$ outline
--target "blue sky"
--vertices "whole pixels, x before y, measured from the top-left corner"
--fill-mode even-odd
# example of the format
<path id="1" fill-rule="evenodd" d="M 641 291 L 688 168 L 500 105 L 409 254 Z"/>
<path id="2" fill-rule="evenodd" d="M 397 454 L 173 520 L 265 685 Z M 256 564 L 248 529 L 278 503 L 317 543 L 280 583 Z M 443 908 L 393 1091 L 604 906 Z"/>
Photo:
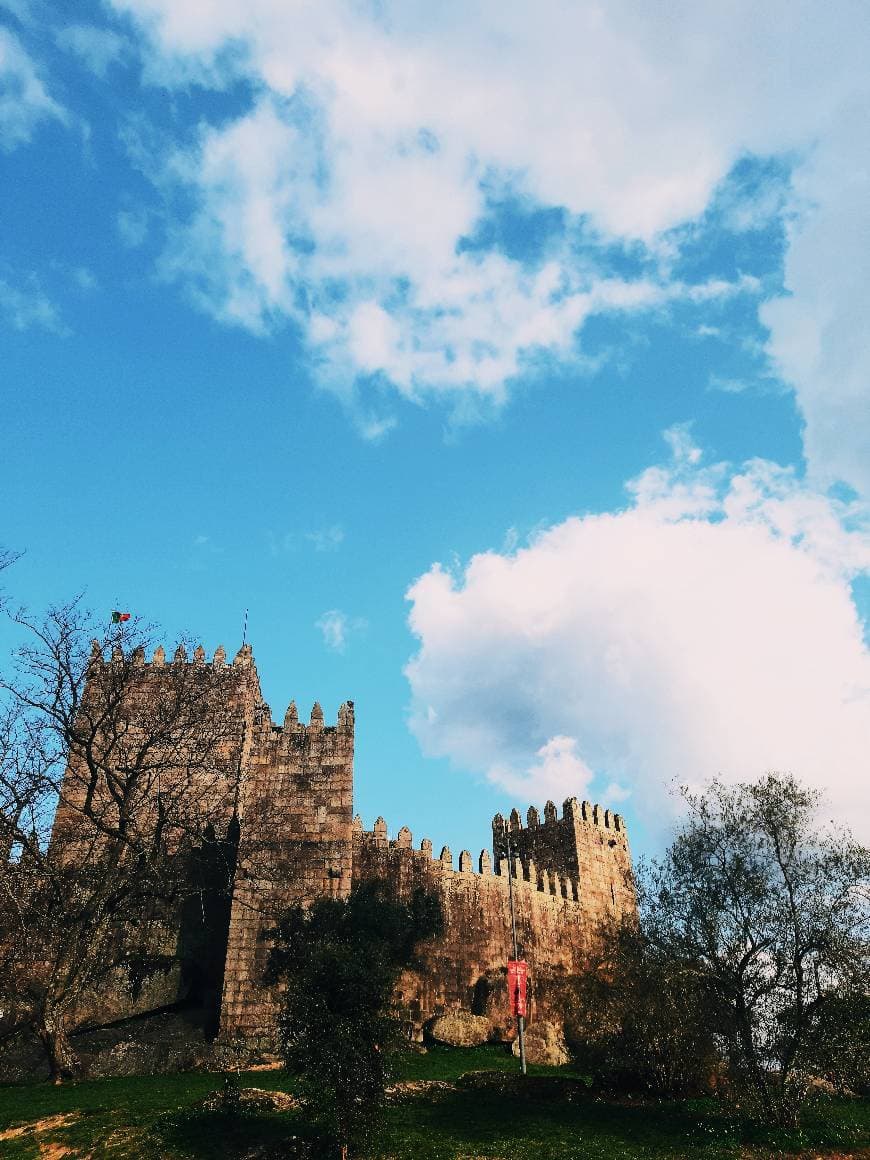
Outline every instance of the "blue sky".
<path id="1" fill-rule="evenodd" d="M 38 608 L 82 590 L 95 609 L 130 608 L 177 634 L 238 648 L 245 607 L 264 692 L 279 722 L 291 696 L 304 712 L 318 698 L 330 720 L 346 697 L 358 703 L 356 808 L 457 850 L 488 845 L 491 814 L 577 793 L 622 810 L 638 850 L 658 849 L 673 813 L 670 785 L 788 768 L 827 791 L 832 815 L 868 832 L 865 785 L 870 732 L 868 300 L 867 9 L 848 3 L 825 15 L 815 5 L 715 6 L 543 5 L 533 23 L 526 5 L 302 4 L 125 0 L 77 5 L 74 23 L 40 0 L 0 0 L 0 384 L 4 438 L 0 543 L 25 553 L 4 579 L 12 597 Z"/>

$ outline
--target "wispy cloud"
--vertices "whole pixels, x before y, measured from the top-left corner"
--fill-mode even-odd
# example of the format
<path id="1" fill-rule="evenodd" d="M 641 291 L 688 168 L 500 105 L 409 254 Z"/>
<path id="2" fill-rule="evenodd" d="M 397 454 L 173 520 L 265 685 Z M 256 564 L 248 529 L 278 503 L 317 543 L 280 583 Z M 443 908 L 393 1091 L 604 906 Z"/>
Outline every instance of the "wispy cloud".
<path id="1" fill-rule="evenodd" d="M 56 42 L 59 47 L 74 54 L 96 75 L 101 78 L 105 77 L 111 65 L 121 59 L 128 46 L 124 38 L 112 30 L 91 25 L 67 25 L 56 33 Z"/>
<path id="2" fill-rule="evenodd" d="M 32 0 L 0 0 L 0 10 L 5 10 L 9 12 L 23 24 L 31 20 L 33 16 L 33 5 Z"/>
<path id="3" fill-rule="evenodd" d="M 51 270 L 60 274 L 67 281 L 81 291 L 88 293 L 98 288 L 99 283 L 97 277 L 89 267 L 82 265 L 72 265 L 57 259 L 53 259 L 48 263 Z"/>
<path id="4" fill-rule="evenodd" d="M 316 552 L 329 552 L 338 550 L 345 539 L 345 533 L 343 527 L 337 523 L 328 527 L 305 533 L 305 539 L 314 546 Z"/>
<path id="5" fill-rule="evenodd" d="M 192 571 L 204 571 L 214 566 L 216 559 L 224 554 L 224 549 L 211 535 L 201 532 L 195 535 L 191 542 L 188 557 L 189 566 Z"/>
<path id="6" fill-rule="evenodd" d="M 315 626 L 321 633 L 326 647 L 333 651 L 341 653 L 345 651 L 351 637 L 365 631 L 369 624 L 364 618 L 352 617 L 338 609 L 332 609 L 323 613 L 321 617 L 315 622 Z"/>
<path id="7" fill-rule="evenodd" d="M 44 293 L 35 277 L 31 276 L 16 285 L 0 275 L 0 318 L 15 330 L 23 331 L 35 326 L 61 336 L 67 336 L 70 332 L 54 302 Z"/>
<path id="8" fill-rule="evenodd" d="M 15 35 L 8 29 L 0 27 L 0 149 L 10 151 L 30 141 L 41 122 L 56 120 L 67 123 L 69 119 L 67 112 L 48 92 L 36 64 Z"/>
<path id="9" fill-rule="evenodd" d="M 82 266 L 76 266 L 71 271 L 71 275 L 76 285 L 83 291 L 90 291 L 98 288 L 98 281 L 95 275 L 89 268 Z"/>
<path id="10" fill-rule="evenodd" d="M 345 539 L 345 531 L 341 524 L 333 524 L 321 528 L 302 533 L 291 531 L 279 533 L 267 528 L 266 539 L 269 554 L 276 557 L 292 553 L 305 548 L 318 552 L 333 552 L 339 550 Z"/>
<path id="11" fill-rule="evenodd" d="M 124 244 L 132 248 L 140 247 L 147 237 L 149 226 L 149 213 L 143 209 L 120 210 L 115 221 L 119 237 Z"/>
<path id="12" fill-rule="evenodd" d="M 746 391 L 750 387 L 750 383 L 744 379 L 739 379 L 715 374 L 711 374 L 708 380 L 708 389 L 721 392 L 728 394 L 740 394 Z"/>

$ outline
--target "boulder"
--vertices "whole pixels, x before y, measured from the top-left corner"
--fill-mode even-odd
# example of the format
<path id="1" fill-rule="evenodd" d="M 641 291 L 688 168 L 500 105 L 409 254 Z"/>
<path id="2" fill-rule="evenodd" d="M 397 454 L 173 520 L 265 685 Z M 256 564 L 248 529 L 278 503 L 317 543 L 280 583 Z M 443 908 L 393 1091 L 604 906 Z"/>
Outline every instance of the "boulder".
<path id="1" fill-rule="evenodd" d="M 435 1017 L 428 1026 L 429 1033 L 436 1042 L 452 1046 L 477 1046 L 488 1042 L 492 1035 L 493 1028 L 490 1020 L 484 1016 L 477 1016 L 465 1011 L 457 1010 Z"/>
<path id="2" fill-rule="evenodd" d="M 542 1020 L 526 1027 L 524 1033 L 526 1057 L 530 1063 L 554 1066 L 563 1066 L 571 1061 L 562 1029 L 551 1023 Z M 519 1056 L 519 1041 L 518 1037 L 513 1042 L 512 1051 L 515 1056 Z"/>

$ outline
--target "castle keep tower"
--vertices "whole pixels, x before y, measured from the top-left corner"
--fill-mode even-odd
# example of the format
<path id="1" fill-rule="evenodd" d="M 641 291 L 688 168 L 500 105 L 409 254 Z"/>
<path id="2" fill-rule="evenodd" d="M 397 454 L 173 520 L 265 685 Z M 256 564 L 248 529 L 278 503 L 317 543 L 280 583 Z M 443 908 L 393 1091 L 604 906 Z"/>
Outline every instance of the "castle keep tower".
<path id="1" fill-rule="evenodd" d="M 172 796 L 172 816 L 183 821 L 186 838 L 199 842 L 190 863 L 198 871 L 210 866 L 213 871 L 207 881 L 190 881 L 191 898 L 150 934 L 149 952 L 176 958 L 177 968 L 167 974 L 151 1006 L 163 1006 L 191 994 L 214 1012 L 206 1021 L 224 1039 L 270 1040 L 275 1028 L 274 997 L 261 983 L 269 949 L 261 937 L 291 903 L 308 903 L 321 896 L 345 897 L 350 890 L 354 713 L 352 702 L 340 706 L 337 724 L 326 724 L 320 704 L 314 704 L 308 725 L 301 723 L 292 702 L 280 727 L 272 724 L 269 706 L 263 700 L 251 646 L 244 645 L 229 665 L 222 646 L 209 664 L 201 647 L 189 658 L 181 645 L 170 661 L 160 646 L 149 663 L 140 648 L 125 658 L 118 647 L 107 661 L 97 645 L 91 659 L 83 702 L 111 699 L 122 703 L 123 737 L 158 737 L 164 708 L 171 714 L 187 698 L 191 714 L 174 712 L 173 723 L 183 727 L 186 743 L 177 769 L 169 756 L 157 780 L 151 779 L 135 800 L 136 825 L 149 832 L 158 826 L 162 803 Z M 111 794 L 71 754 L 54 828 L 55 837 L 73 852 L 68 835 L 82 826 L 80 803 L 95 790 L 109 813 L 116 808 Z M 96 1001 L 114 1019 L 137 1011 L 120 981 Z M 114 752 L 122 780 L 127 778 L 122 746 L 108 737 L 105 752 Z"/>

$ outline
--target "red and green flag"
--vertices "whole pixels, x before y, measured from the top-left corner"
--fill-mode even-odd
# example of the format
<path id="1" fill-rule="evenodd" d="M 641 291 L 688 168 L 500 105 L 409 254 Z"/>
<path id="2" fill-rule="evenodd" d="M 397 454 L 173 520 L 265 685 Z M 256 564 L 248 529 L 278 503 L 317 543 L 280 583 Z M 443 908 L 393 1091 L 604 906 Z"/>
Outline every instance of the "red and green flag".
<path id="1" fill-rule="evenodd" d="M 112 623 L 116 624 L 125 622 L 131 619 L 131 614 L 128 612 L 124 612 L 113 610 L 112 613 Z"/>

